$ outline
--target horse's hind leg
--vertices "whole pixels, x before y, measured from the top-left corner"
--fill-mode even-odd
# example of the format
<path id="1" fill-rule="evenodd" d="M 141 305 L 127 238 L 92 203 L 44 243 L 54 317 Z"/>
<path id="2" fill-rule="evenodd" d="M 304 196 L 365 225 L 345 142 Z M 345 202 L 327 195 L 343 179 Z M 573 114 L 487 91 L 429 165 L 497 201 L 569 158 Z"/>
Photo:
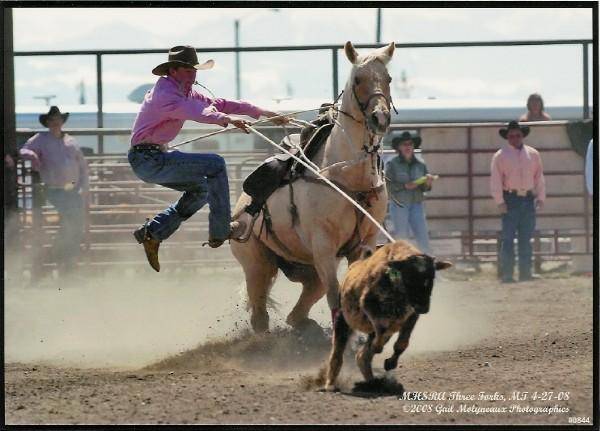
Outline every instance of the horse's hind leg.
<path id="1" fill-rule="evenodd" d="M 308 317 L 310 310 L 315 303 L 324 296 L 327 290 L 314 269 L 297 278 L 302 282 L 303 287 L 302 292 L 296 304 L 286 319 L 287 323 L 296 329 L 303 331 L 317 328 L 319 332 L 322 332 L 320 325 Z"/>
<path id="2" fill-rule="evenodd" d="M 266 307 L 268 296 L 278 270 L 274 257 L 268 249 L 252 235 L 249 240 L 245 243 L 232 242 L 231 247 L 232 252 L 244 269 L 248 299 L 251 316 L 251 324 L 254 331 L 258 333 L 266 332 L 269 327 L 269 318 Z"/>

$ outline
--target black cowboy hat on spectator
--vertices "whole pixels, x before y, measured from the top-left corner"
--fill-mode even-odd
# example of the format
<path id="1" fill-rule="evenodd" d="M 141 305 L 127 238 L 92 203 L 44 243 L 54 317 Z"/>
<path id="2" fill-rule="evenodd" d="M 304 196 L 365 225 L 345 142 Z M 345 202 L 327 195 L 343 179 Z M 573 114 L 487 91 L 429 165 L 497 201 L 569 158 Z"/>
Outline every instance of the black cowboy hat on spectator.
<path id="1" fill-rule="evenodd" d="M 507 139 L 508 132 L 513 129 L 520 130 L 522 131 L 523 137 L 525 137 L 529 134 L 530 130 L 529 126 L 521 126 L 517 121 L 513 120 L 508 123 L 506 127 L 499 130 L 499 134 L 500 134 L 502 138 Z"/>
<path id="2" fill-rule="evenodd" d="M 211 69 L 214 65 L 214 60 L 208 60 L 202 64 L 199 64 L 195 48 L 188 46 L 175 46 L 169 50 L 168 61 L 156 66 L 152 71 L 153 75 L 162 76 L 167 74 L 170 67 L 182 67 L 193 68 L 199 70 Z"/>
<path id="3" fill-rule="evenodd" d="M 42 114 L 39 116 L 39 120 L 41 124 L 45 127 L 49 127 L 47 125 L 47 121 L 51 116 L 55 116 L 60 115 L 65 123 L 69 115 L 69 113 L 61 113 L 58 107 L 56 106 L 51 106 L 47 114 Z"/>
<path id="4" fill-rule="evenodd" d="M 420 148 L 421 144 L 421 138 L 418 134 L 407 131 L 403 131 L 401 135 L 393 138 L 391 145 L 393 149 L 397 150 L 400 144 L 406 141 L 411 140 L 413 143 L 415 149 Z"/>

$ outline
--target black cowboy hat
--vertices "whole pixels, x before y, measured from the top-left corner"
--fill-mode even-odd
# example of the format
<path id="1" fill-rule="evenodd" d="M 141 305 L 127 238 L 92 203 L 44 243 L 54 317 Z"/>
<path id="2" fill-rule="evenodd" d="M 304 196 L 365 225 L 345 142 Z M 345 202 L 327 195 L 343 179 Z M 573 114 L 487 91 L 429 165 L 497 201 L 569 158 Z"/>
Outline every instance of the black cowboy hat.
<path id="1" fill-rule="evenodd" d="M 39 120 L 41 124 L 45 127 L 49 127 L 47 125 L 47 121 L 49 117 L 59 115 L 63 118 L 63 122 L 66 122 L 69 115 L 69 113 L 61 113 L 58 107 L 56 106 L 51 106 L 47 114 L 42 114 L 39 116 Z"/>
<path id="2" fill-rule="evenodd" d="M 505 139 L 507 139 L 507 137 L 509 130 L 514 129 L 521 130 L 522 134 L 523 132 L 523 137 L 525 137 L 529 134 L 530 130 L 529 126 L 522 126 L 516 121 L 514 120 L 509 122 L 505 128 L 501 128 L 499 131 L 500 136 Z"/>
<path id="3" fill-rule="evenodd" d="M 417 133 L 412 133 L 408 131 L 403 131 L 401 135 L 393 138 L 391 145 L 393 149 L 397 150 L 400 144 L 405 141 L 412 140 L 415 149 L 420 148 L 422 139 Z"/>
<path id="4" fill-rule="evenodd" d="M 214 65 L 214 60 L 208 60 L 202 64 L 199 64 L 195 48 L 189 46 L 175 46 L 169 50 L 168 61 L 157 66 L 151 71 L 155 75 L 162 76 L 167 74 L 170 67 L 186 67 L 201 70 L 211 69 Z"/>

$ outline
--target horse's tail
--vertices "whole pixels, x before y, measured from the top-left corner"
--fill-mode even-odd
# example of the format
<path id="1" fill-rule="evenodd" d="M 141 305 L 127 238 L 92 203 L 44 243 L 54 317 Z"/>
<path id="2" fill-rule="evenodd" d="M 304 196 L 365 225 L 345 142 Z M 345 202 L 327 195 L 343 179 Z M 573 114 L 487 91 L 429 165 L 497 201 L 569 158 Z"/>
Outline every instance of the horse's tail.
<path id="1" fill-rule="evenodd" d="M 279 271 L 277 271 L 271 278 L 268 283 L 267 292 L 267 297 L 266 304 L 267 308 L 270 308 L 277 312 L 279 311 L 280 303 L 271 297 L 270 293 L 273 286 L 277 278 Z M 243 303 L 245 303 L 245 308 L 247 312 L 252 308 L 248 297 L 246 285 L 243 281 L 239 288 L 239 293 Z"/>
<path id="2" fill-rule="evenodd" d="M 279 311 L 280 303 L 275 300 L 271 295 L 271 290 L 276 280 L 279 273 L 279 271 L 277 271 L 273 276 L 269 282 L 269 284 L 267 292 L 267 308 L 270 308 L 277 312 Z"/>

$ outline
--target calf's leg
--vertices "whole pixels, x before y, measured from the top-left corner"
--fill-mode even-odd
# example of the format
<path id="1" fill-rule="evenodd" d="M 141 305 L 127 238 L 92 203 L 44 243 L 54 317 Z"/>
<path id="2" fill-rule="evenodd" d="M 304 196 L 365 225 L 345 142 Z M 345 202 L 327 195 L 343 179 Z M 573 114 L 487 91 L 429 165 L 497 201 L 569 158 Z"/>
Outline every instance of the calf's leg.
<path id="1" fill-rule="evenodd" d="M 372 380 L 374 376 L 373 376 L 371 363 L 374 354 L 372 350 L 371 345 L 375 337 L 375 333 L 373 332 L 368 335 L 368 338 L 366 342 L 362 347 L 356 354 L 356 360 L 359 368 L 365 380 Z"/>
<path id="2" fill-rule="evenodd" d="M 329 391 L 333 391 L 336 389 L 335 382 L 343 363 L 343 354 L 348 341 L 352 333 L 352 330 L 347 323 L 342 313 L 341 312 L 337 314 L 334 326 L 334 330 L 332 344 L 332 349 L 330 354 L 327 368 L 325 390 Z"/>
<path id="3" fill-rule="evenodd" d="M 372 370 L 372 361 L 374 354 L 381 353 L 386 342 L 388 341 L 392 334 L 391 332 L 385 332 L 385 329 L 379 328 L 374 332 L 369 334 L 366 344 L 357 352 L 356 359 L 360 370 L 363 376 L 366 381 L 372 380 L 374 377 Z"/>
<path id="4" fill-rule="evenodd" d="M 419 315 L 415 313 L 410 316 L 405 323 L 402 328 L 399 334 L 398 338 L 394 344 L 394 352 L 391 357 L 384 361 L 384 369 L 387 371 L 397 368 L 398 360 L 399 356 L 405 351 L 408 346 L 410 336 L 418 319 Z"/>

